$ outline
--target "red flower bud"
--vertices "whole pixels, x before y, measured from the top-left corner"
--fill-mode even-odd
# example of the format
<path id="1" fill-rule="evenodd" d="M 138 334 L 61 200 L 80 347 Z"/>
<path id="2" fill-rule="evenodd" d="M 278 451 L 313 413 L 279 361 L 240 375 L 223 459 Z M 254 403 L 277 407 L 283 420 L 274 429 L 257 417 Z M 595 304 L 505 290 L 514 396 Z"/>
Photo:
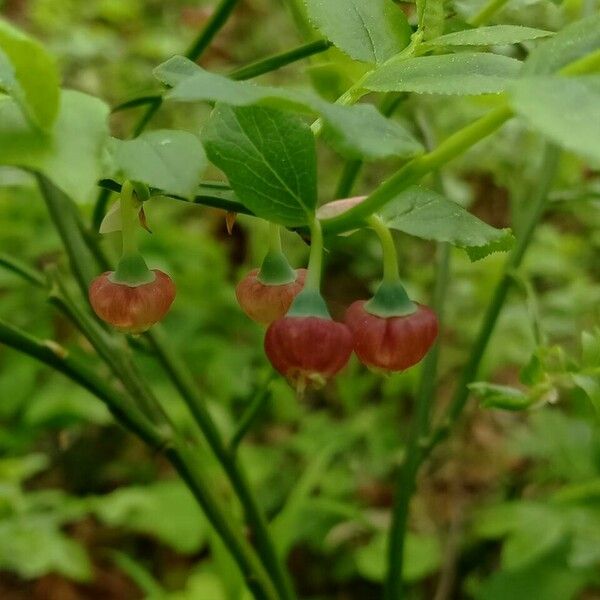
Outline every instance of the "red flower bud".
<path id="1" fill-rule="evenodd" d="M 291 283 L 280 285 L 266 285 L 258 279 L 259 270 L 254 268 L 244 279 L 240 281 L 236 288 L 236 296 L 239 304 L 248 317 L 259 323 L 267 325 L 285 316 L 289 309 L 294 299 L 303 288 L 307 269 L 296 269 L 297 279 Z"/>
<path id="2" fill-rule="evenodd" d="M 130 333 L 140 333 L 148 329 L 163 318 L 169 310 L 176 294 L 176 288 L 170 277 L 160 270 L 153 270 L 155 277 L 154 281 L 136 286 L 113 282 L 110 277 L 114 272 L 105 272 L 92 282 L 89 289 L 89 300 L 92 307 L 97 316 L 120 331 Z"/>
<path id="3" fill-rule="evenodd" d="M 354 350 L 361 362 L 368 366 L 387 371 L 402 371 L 420 362 L 433 344 L 438 334 L 438 322 L 435 313 L 429 308 L 423 305 L 417 304 L 417 311 L 406 316 L 382 318 L 374 315 L 364 309 L 365 301 L 356 301 L 346 310 L 345 321 L 352 332 Z"/>
<path id="4" fill-rule="evenodd" d="M 352 337 L 347 325 L 325 318 L 312 316 L 298 317 L 291 316 L 274 321 L 267 330 L 264 344 L 266 353 L 274 368 L 291 381 L 300 391 L 307 385 L 318 387 L 324 385 L 326 381 L 340 371 L 347 363 L 352 352 Z"/>

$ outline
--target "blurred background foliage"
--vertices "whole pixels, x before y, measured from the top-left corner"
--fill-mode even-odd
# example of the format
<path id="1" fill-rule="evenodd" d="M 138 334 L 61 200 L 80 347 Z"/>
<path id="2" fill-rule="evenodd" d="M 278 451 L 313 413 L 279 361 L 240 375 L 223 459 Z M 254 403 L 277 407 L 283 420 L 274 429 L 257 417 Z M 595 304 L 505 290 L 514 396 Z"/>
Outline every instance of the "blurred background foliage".
<path id="1" fill-rule="evenodd" d="M 438 449 L 423 472 L 413 504 L 405 573 L 414 599 L 555 600 L 600 598 L 600 435 L 597 423 L 600 409 L 600 333 L 600 172 L 567 153 L 562 157 L 549 212 L 540 227 L 488 348 L 476 391 L 483 404 L 473 402 L 452 438 Z M 237 571 L 185 488 L 162 460 L 116 426 L 100 402 L 57 375 L 12 351 L 0 349 L 0 597 L 7 600 L 38 600 L 166 598 L 174 600 L 235 600 L 246 597 Z M 271 519 L 277 544 L 285 551 L 302 599 L 354 600 L 380 597 L 394 473 L 401 459 L 420 367 L 385 379 L 366 370 L 354 360 L 342 376 L 323 391 L 299 399 L 279 378 L 269 383 L 273 398 L 239 454 Z M 222 212 L 155 198 L 146 207 L 152 235 L 144 235 L 142 249 L 149 263 L 173 274 L 179 296 L 164 326 L 185 355 L 221 429 L 228 433 L 269 374 L 262 350 L 262 330 L 243 315 L 235 303 L 234 283 L 263 257 L 267 225 L 241 216 L 228 237 Z M 211 13 L 213 2 L 131 0 L 3 0 L 1 13 L 45 42 L 59 59 L 66 86 L 97 95 L 113 105 L 158 90 L 150 69 L 187 46 Z M 494 226 L 518 228 L 536 182 L 542 141 L 515 121 L 454 163 L 442 174 L 448 195 Z M 454 250 L 443 332 L 438 411 L 448 399 L 506 257 L 498 253 L 472 264 L 463 251 Z M 292 20 L 278 0 L 244 0 L 202 60 L 203 67 L 222 72 L 301 42 Z M 60 257 L 60 245 L 32 179 L 20 171 L 0 169 L 0 249 L 40 267 Z M 380 247 L 367 231 L 329 242 L 325 293 L 337 317 L 352 300 L 366 296 L 380 277 Z M 0 270 L 0 315 L 31 332 L 64 343 L 81 342 L 70 325 L 46 303 L 45 294 Z M 418 97 L 405 101 L 397 116 L 411 123 L 424 118 L 438 140 L 486 110 L 486 99 Z M 580 1 L 512 0 L 495 20 L 556 30 L 586 9 Z M 306 88 L 312 80 L 332 97 L 345 87 L 346 62 L 330 51 L 332 66 L 317 58 L 263 77 L 270 82 Z M 402 235 L 397 238 L 404 280 L 414 298 L 428 302 L 434 275 L 435 245 Z M 171 106 L 161 109 L 152 126 L 197 130 L 208 109 Z M 189 418 L 173 389 L 158 376 L 151 355 L 141 360 L 146 375 L 175 419 Z M 330 151 L 320 150 L 321 201 L 331 201 L 342 164 Z M 498 410 L 512 393 L 527 396 L 542 383 L 544 392 L 527 412 Z M 372 190 L 393 166 L 392 162 L 364 170 L 358 191 Z M 284 242 L 294 265 L 303 265 L 307 250 L 300 238 L 287 233 Z M 113 134 L 125 138 L 137 116 L 135 110 L 112 115 Z M 232 496 L 208 452 L 201 460 L 223 494 Z M 470 15 L 477 2 L 460 0 L 447 11 Z M 106 248 L 115 251 L 118 240 L 107 238 Z M 88 219 L 92 206 L 81 206 Z"/>

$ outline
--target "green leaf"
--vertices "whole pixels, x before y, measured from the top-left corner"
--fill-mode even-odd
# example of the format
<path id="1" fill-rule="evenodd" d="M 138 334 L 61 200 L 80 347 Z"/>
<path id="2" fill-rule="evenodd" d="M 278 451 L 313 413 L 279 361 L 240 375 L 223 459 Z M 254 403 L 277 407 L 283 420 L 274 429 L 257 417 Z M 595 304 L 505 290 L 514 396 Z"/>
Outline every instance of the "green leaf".
<path id="1" fill-rule="evenodd" d="M 50 128 L 58 114 L 60 93 L 58 68 L 52 56 L 48 54 L 41 44 L 10 25 L 0 18 L 0 90 L 5 90 L 19 105 L 29 121 L 45 130 Z"/>
<path id="2" fill-rule="evenodd" d="M 431 536 L 408 533 L 406 539 L 405 561 L 403 567 L 403 578 L 408 582 L 417 581 L 435 572 L 441 564 L 442 554 L 440 543 L 436 537 Z M 377 582 L 383 581 L 385 576 L 387 551 L 386 553 L 387 536 L 381 534 L 376 536 L 366 545 L 358 549 L 355 554 L 358 572 L 365 578 Z"/>
<path id="3" fill-rule="evenodd" d="M 509 386 L 500 385 L 483 382 L 473 382 L 467 387 L 481 399 L 481 403 L 484 408 L 493 408 L 513 411 L 526 410 L 532 403 L 532 399 L 526 394 L 520 390 Z"/>
<path id="4" fill-rule="evenodd" d="M 417 57 L 406 60 L 393 61 L 374 71 L 365 78 L 364 87 L 374 91 L 386 92 L 397 91 L 436 94 L 459 95 L 474 95 L 503 92 L 509 83 L 517 77 L 522 63 L 512 58 L 488 53 L 463 53 L 434 56 Z"/>
<path id="5" fill-rule="evenodd" d="M 424 40 L 429 40 L 437 37 L 443 34 L 445 17 L 445 7 L 444 9 L 445 0 L 417 0 L 418 28 L 422 31 Z"/>
<path id="6" fill-rule="evenodd" d="M 597 329 L 592 332 L 583 331 L 581 335 L 582 355 L 582 368 L 593 368 L 600 367 L 600 329 Z"/>
<path id="7" fill-rule="evenodd" d="M 289 494 L 284 507 L 274 520 L 272 524 L 273 535 L 280 555 L 286 557 L 289 551 L 302 533 L 302 520 L 305 516 L 305 510 L 310 502 L 311 496 L 315 489 L 326 475 L 331 464 L 333 458 L 340 445 L 339 441 L 330 444 L 318 452 L 304 471 Z"/>
<path id="8" fill-rule="evenodd" d="M 483 27 L 454 32 L 433 39 L 425 43 L 425 45 L 438 47 L 453 46 L 481 46 L 515 44 L 525 41 L 553 35 L 553 32 L 527 27 L 511 25 L 495 25 L 493 26 Z"/>
<path id="9" fill-rule="evenodd" d="M 548 76 L 529 77 L 518 80 L 510 88 L 511 107 L 523 117 L 536 129 L 560 145 L 575 152 L 595 160 L 600 160 L 600 76 L 591 76 L 565 78 Z"/>
<path id="10" fill-rule="evenodd" d="M 198 551 L 205 543 L 207 531 L 207 523 L 189 490 L 180 481 L 163 481 L 147 486 L 122 488 L 106 495 L 89 499 L 91 510 L 106 524 L 113 527 L 122 527 L 135 532 L 151 535 L 183 554 L 191 554 Z"/>
<path id="11" fill-rule="evenodd" d="M 0 569 L 14 572 L 26 579 L 35 579 L 50 573 L 57 573 L 78 581 L 88 581 L 92 575 L 90 562 L 83 547 L 63 534 L 53 515 L 39 514 L 16 515 L 0 522 Z"/>
<path id="12" fill-rule="evenodd" d="M 600 417 L 600 373 L 595 375 L 575 374 L 572 377 L 574 383 L 586 394 L 593 406 L 599 419 Z"/>
<path id="13" fill-rule="evenodd" d="M 550 39 L 539 45 L 530 53 L 523 67 L 523 75 L 547 75 L 555 72 L 570 63 L 585 55 L 598 50 L 600 46 L 600 14 L 596 14 L 571 24 L 561 30 Z"/>
<path id="14" fill-rule="evenodd" d="M 538 560 L 520 569 L 496 571 L 483 585 L 476 595 L 476 600 L 542 600 L 565 600 L 579 597 L 577 593 L 593 580 L 593 572 L 589 570 L 573 569 L 566 561 L 567 544 L 552 550 L 544 555 Z"/>
<path id="15" fill-rule="evenodd" d="M 350 106 L 331 104 L 312 94 L 267 86 L 261 86 L 248 82 L 238 82 L 204 70 L 183 57 L 174 57 L 154 70 L 155 76 L 165 84 L 174 86 L 166 98 L 181 102 L 220 102 L 236 106 L 258 105 L 319 115 L 325 123 L 325 138 L 341 153 L 350 158 L 364 158 L 378 159 L 394 156 L 410 157 L 423 151 L 422 146 L 409 132 L 396 122 L 387 119 L 371 105 L 365 104 Z"/>
<path id="16" fill-rule="evenodd" d="M 233 189 L 241 201 L 258 216 L 286 226 L 298 226 L 307 223 L 314 213 L 317 200 L 316 167 L 316 154 L 314 138 L 309 127 L 298 118 L 275 110 L 257 107 L 244 107 L 236 108 L 220 104 L 212 114 L 202 133 L 202 139 L 210 160 L 226 174 Z"/>
<path id="17" fill-rule="evenodd" d="M 103 155 L 109 135 L 107 121 L 109 109 L 102 101 L 82 93 L 73 91 L 64 91 L 61 96 L 60 112 L 51 132 L 47 135 L 31 127 L 21 113 L 14 101 L 6 98 L 0 100 L 0 165 L 10 165 L 28 168 L 43 173 L 68 195 L 76 200 L 83 200 L 90 196 L 101 176 Z"/>
<path id="18" fill-rule="evenodd" d="M 454 202 L 429 189 L 413 186 L 402 192 L 379 213 L 388 227 L 425 239 L 441 242 L 448 242 L 455 246 L 466 249 L 472 261 L 478 260 L 493 252 L 510 250 L 514 239 L 509 229 L 497 229 L 485 223 Z"/>
<path id="19" fill-rule="evenodd" d="M 406 18 L 401 9 L 390 0 L 332 0 L 305 0 L 309 16 L 315 26 L 334 44 L 354 59 L 372 63 L 382 63 L 404 49 L 409 43 L 411 31 Z"/>
<path id="20" fill-rule="evenodd" d="M 145 133 L 134 139 L 124 141 L 113 138 L 111 146 L 114 163 L 125 178 L 134 181 L 139 181 L 168 193 L 182 196 L 188 199 L 193 198 L 207 163 L 203 147 L 196 135 L 183 131 L 159 130 Z"/>

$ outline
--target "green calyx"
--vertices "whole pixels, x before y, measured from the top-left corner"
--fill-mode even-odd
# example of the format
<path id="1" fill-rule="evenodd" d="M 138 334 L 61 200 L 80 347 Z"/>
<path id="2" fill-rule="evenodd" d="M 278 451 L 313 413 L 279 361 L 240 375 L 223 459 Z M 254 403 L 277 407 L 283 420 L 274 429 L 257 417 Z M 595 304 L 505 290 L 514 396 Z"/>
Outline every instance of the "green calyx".
<path id="1" fill-rule="evenodd" d="M 264 259 L 257 277 L 260 282 L 268 286 L 275 286 L 293 283 L 297 278 L 297 273 L 290 265 L 282 251 L 274 250 L 269 250 Z"/>
<path id="2" fill-rule="evenodd" d="M 364 309 L 371 314 L 383 318 L 398 317 L 410 315 L 417 311 L 417 305 L 410 300 L 405 289 L 399 281 L 383 281 L 378 288 L 374 296 L 364 305 Z"/>
<path id="3" fill-rule="evenodd" d="M 135 287 L 153 282 L 156 278 L 155 274 L 148 267 L 142 256 L 138 252 L 126 255 L 121 258 L 114 273 L 109 276 L 111 282 L 129 286 L 130 287 Z"/>
<path id="4" fill-rule="evenodd" d="M 319 291 L 309 288 L 305 288 L 295 298 L 286 316 L 287 317 L 317 317 L 327 319 L 331 319 L 326 303 Z"/>

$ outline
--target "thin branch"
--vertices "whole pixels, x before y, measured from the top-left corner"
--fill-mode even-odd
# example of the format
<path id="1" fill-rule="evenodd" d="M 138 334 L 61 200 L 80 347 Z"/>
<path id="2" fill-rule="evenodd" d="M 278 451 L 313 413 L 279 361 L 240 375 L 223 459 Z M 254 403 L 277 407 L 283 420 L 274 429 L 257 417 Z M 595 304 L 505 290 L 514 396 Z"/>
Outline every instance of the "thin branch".
<path id="1" fill-rule="evenodd" d="M 533 234 L 546 209 L 548 201 L 548 194 L 555 176 L 560 155 L 560 151 L 555 146 L 547 146 L 539 179 L 534 198 L 532 198 L 531 209 L 515 247 L 506 261 L 501 277 L 494 291 L 486 312 L 477 337 L 472 346 L 468 361 L 463 370 L 453 397 L 445 415 L 438 426 L 427 441 L 424 451 L 424 457 L 441 441 L 447 436 L 454 423 L 458 420 L 469 398 L 469 392 L 468 385 L 475 380 L 478 370 L 510 288 L 514 271 L 520 266 L 527 250 L 533 238 Z"/>
<path id="2" fill-rule="evenodd" d="M 56 342 L 40 340 L 19 329 L 0 320 L 0 342 L 18 351 L 39 361 L 61 373 L 96 396 L 105 403 L 115 419 L 137 435 L 152 448 L 161 449 L 168 442 L 168 437 L 165 432 L 158 429 L 138 410 L 131 406 L 125 399 L 84 363 Z"/>
<path id="3" fill-rule="evenodd" d="M 266 58 L 262 59 L 243 67 L 236 69 L 229 73 L 230 78 L 236 80 L 247 80 L 278 69 L 303 59 L 325 51 L 333 45 L 328 40 L 320 39 L 304 44 L 285 52 L 276 54 Z"/>
<path id="4" fill-rule="evenodd" d="M 271 376 L 268 381 L 263 387 L 255 396 L 253 400 L 242 415 L 236 429 L 229 442 L 230 452 L 235 453 L 243 439 L 253 426 L 260 415 L 264 410 L 273 396 L 269 388 L 272 378 Z"/>

